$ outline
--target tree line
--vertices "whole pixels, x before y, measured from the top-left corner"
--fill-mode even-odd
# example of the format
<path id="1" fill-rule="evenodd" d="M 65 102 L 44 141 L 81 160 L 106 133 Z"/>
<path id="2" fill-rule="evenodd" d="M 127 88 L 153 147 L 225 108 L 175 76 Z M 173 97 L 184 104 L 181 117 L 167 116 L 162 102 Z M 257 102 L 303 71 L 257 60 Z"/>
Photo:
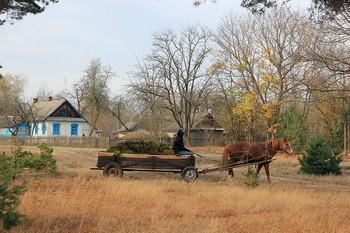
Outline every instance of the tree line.
<path id="1" fill-rule="evenodd" d="M 149 116 L 156 119 L 157 114 L 165 116 L 169 114 L 187 132 L 196 125 L 196 120 L 201 113 L 210 111 L 226 130 L 226 135 L 231 141 L 240 140 L 254 142 L 272 139 L 283 135 L 296 138 L 302 145 L 309 136 L 323 135 L 335 146 L 343 146 L 347 152 L 349 137 L 349 65 L 347 59 L 349 53 L 348 38 L 349 14 L 344 11 L 335 16 L 333 20 L 317 23 L 301 13 L 282 6 L 271 9 L 260 15 L 249 14 L 242 16 L 230 14 L 226 15 L 216 29 L 210 30 L 199 25 L 189 26 L 178 32 L 170 30 L 153 34 L 153 49 L 147 57 L 139 61 L 128 86 L 133 97 L 149 112 Z M 285 135 L 287 125 L 289 135 Z"/>
<path id="2" fill-rule="evenodd" d="M 228 140 L 243 140 L 254 142 L 280 137 L 284 128 L 296 119 L 304 123 L 296 132 L 301 131 L 304 135 L 298 136 L 300 141 L 307 137 L 321 134 L 333 143 L 338 145 L 342 144 L 347 152 L 349 137 L 349 64 L 348 59 L 349 15 L 347 11 L 340 12 L 331 20 L 317 23 L 307 15 L 286 7 L 281 6 L 268 10 L 263 14 L 235 15 L 231 13 L 223 17 L 220 24 L 212 30 L 200 25 L 191 25 L 183 28 L 179 31 L 167 30 L 154 33 L 152 50 L 146 57 L 140 58 L 131 73 L 126 95 L 111 96 L 109 83 L 114 74 L 110 66 L 105 66 L 99 58 L 94 58 L 85 70 L 81 78 L 69 89 L 55 95 L 70 99 L 93 126 L 102 129 L 106 134 L 114 128 L 122 126 L 132 117 L 139 116 L 148 130 L 158 135 L 170 121 L 174 121 L 189 133 L 203 114 L 210 112 L 225 129 Z M 1 98 L 15 102 L 23 92 L 23 79 L 14 75 L 8 75 L 1 79 Z M 24 103 L 16 103 L 14 108 L 5 107 L 2 115 L 9 115 L 9 108 L 12 112 L 19 112 Z M 42 89 L 37 93 L 39 98 L 48 94 Z M 283 110 L 296 116 L 283 117 Z"/>

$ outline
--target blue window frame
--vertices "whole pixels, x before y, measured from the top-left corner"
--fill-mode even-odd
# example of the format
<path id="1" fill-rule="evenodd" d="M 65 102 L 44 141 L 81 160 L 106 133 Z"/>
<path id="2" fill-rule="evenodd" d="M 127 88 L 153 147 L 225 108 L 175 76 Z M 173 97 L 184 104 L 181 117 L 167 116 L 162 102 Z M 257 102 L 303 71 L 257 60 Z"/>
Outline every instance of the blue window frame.
<path id="1" fill-rule="evenodd" d="M 38 125 L 39 124 L 35 123 L 34 130 L 35 135 L 38 135 Z"/>
<path id="2" fill-rule="evenodd" d="M 71 124 L 71 136 L 77 136 L 78 134 L 78 124 Z"/>
<path id="3" fill-rule="evenodd" d="M 60 135 L 60 123 L 54 123 L 53 126 L 53 135 Z"/>
<path id="4" fill-rule="evenodd" d="M 46 125 L 44 122 L 42 125 L 42 135 L 45 135 L 46 133 Z"/>

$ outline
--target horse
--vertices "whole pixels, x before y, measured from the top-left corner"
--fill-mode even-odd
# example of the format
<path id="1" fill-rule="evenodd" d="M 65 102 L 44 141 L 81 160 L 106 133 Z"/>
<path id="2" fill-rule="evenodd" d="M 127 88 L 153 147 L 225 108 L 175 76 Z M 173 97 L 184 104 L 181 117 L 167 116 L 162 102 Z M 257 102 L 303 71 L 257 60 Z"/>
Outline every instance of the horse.
<path id="1" fill-rule="evenodd" d="M 258 144 L 252 145 L 246 142 L 236 142 L 232 144 L 227 145 L 224 149 L 222 156 L 221 169 L 229 168 L 229 167 L 234 165 L 237 161 L 258 162 L 262 162 L 264 163 L 259 163 L 255 172 L 259 173 L 263 165 L 264 166 L 267 177 L 269 183 L 271 183 L 270 175 L 269 170 L 269 165 L 270 161 L 275 154 L 279 151 L 283 151 L 289 154 L 293 154 L 293 151 L 291 147 L 287 138 L 280 138 L 282 139 L 270 140 Z M 234 174 L 232 168 L 229 171 L 229 176 L 233 177 Z M 228 158 L 230 156 L 230 165 L 226 166 Z M 262 161 L 267 161 L 265 163 Z"/>

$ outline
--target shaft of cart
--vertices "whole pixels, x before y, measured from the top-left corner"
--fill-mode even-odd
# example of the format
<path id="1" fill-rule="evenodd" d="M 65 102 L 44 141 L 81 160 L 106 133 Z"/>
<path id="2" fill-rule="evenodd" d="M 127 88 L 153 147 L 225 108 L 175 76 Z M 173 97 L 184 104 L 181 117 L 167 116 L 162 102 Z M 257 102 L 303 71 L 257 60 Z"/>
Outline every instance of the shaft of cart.
<path id="1" fill-rule="evenodd" d="M 219 167 L 215 168 L 207 168 L 203 170 L 198 172 L 199 173 L 203 174 L 215 172 L 219 171 L 223 171 L 228 170 L 239 167 L 253 165 L 269 163 L 274 160 L 277 160 L 275 159 L 269 159 L 269 160 L 253 162 L 248 162 L 250 163 L 245 162 L 237 163 L 231 166 L 229 166 L 222 168 Z"/>

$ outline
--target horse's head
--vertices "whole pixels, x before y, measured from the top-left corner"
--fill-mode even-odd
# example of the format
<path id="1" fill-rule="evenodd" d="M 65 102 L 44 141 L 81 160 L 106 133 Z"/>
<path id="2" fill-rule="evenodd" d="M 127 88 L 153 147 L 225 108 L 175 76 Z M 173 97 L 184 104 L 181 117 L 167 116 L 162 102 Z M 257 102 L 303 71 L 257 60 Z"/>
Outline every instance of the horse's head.
<path id="1" fill-rule="evenodd" d="M 283 139 L 279 139 L 279 147 L 280 147 L 279 149 L 284 151 L 285 152 L 289 154 L 293 154 L 293 151 L 291 146 L 287 138 L 281 138 Z"/>

